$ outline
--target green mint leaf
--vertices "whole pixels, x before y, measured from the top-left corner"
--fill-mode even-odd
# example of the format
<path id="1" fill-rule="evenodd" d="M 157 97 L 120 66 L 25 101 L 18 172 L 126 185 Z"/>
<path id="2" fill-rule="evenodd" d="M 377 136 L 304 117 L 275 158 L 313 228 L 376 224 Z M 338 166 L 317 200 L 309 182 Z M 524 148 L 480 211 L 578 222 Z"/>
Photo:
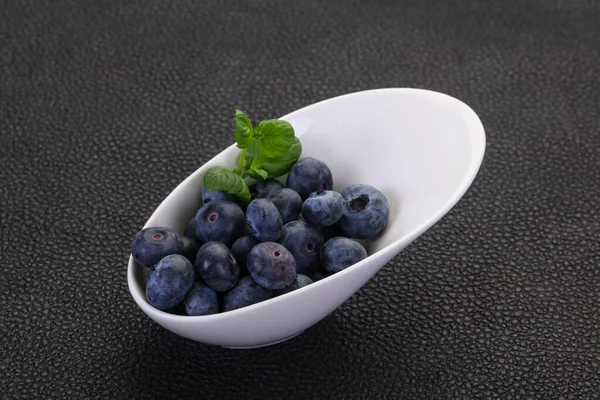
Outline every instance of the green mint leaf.
<path id="1" fill-rule="evenodd" d="M 255 170 L 260 168 L 263 166 L 265 159 L 261 154 L 256 154 L 258 155 L 255 155 L 250 166 L 250 169 Z"/>
<path id="2" fill-rule="evenodd" d="M 258 155 L 258 142 L 254 141 L 246 150 L 242 164 L 244 169 L 249 170 L 251 167 L 253 161 Z"/>
<path id="3" fill-rule="evenodd" d="M 252 125 L 247 115 L 239 110 L 235 110 L 235 120 L 236 124 L 235 139 L 236 139 L 238 148 L 245 149 L 249 147 L 254 140 L 253 134 L 253 130 Z"/>
<path id="4" fill-rule="evenodd" d="M 210 191 L 222 191 L 231 194 L 246 204 L 251 200 L 251 195 L 248 186 L 242 177 L 234 172 L 231 168 L 222 167 L 216 166 L 218 167 L 212 167 L 207 170 L 204 176 L 204 186 Z"/>
<path id="5" fill-rule="evenodd" d="M 276 178 L 287 173 L 300 157 L 302 153 L 302 146 L 300 140 L 294 136 L 289 150 L 283 155 L 277 158 L 265 158 L 261 168 L 267 172 L 269 178 Z"/>
<path id="6" fill-rule="evenodd" d="M 249 170 L 249 175 L 255 179 L 258 180 L 262 181 L 266 180 L 269 176 L 268 172 L 261 168 L 256 168 L 258 169 L 253 169 Z"/>
<path id="7" fill-rule="evenodd" d="M 287 173 L 300 157 L 302 153 L 302 146 L 300 140 L 296 137 L 294 137 L 290 148 L 287 153 L 278 158 L 264 158 L 264 159 L 260 168 L 267 172 L 269 178 L 276 178 Z M 247 172 L 253 179 L 262 180 L 260 176 L 252 171 L 251 168 L 253 161 L 259 155 L 258 150 L 258 143 L 254 142 L 247 150 L 246 154 L 244 156 L 244 168 L 249 171 Z"/>
<path id="8" fill-rule="evenodd" d="M 258 139 L 258 152 L 265 157 L 274 158 L 280 157 L 287 153 L 293 143 L 295 136 L 294 129 L 287 121 L 279 120 L 266 120 L 260 122 L 254 129 L 254 137 Z"/>
<path id="9" fill-rule="evenodd" d="M 249 175 L 255 179 L 263 181 L 268 178 L 268 172 L 261 168 L 264 164 L 264 157 L 260 154 L 256 154 L 253 159 L 249 169 L 247 171 Z"/>

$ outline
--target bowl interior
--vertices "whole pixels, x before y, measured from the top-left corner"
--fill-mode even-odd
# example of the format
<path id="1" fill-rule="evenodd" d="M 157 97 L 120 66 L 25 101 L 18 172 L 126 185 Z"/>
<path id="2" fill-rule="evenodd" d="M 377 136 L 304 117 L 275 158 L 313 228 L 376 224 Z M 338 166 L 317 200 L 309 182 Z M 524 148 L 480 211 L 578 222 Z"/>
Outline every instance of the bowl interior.
<path id="1" fill-rule="evenodd" d="M 326 162 L 332 171 L 334 179 L 334 189 L 340 191 L 349 184 L 360 183 L 369 184 L 384 192 L 390 204 L 390 220 L 383 234 L 370 244 L 369 253 L 375 252 L 427 225 L 464 193 L 478 169 L 483 153 L 484 142 L 483 127 L 474 112 L 461 102 L 451 97 L 430 91 L 403 89 L 390 89 L 353 94 L 315 105 L 284 117 L 293 125 L 303 144 L 303 155 L 316 157 Z"/>
<path id="2" fill-rule="evenodd" d="M 416 237 L 447 212 L 468 188 L 480 165 L 485 145 L 485 138 L 480 120 L 469 107 L 454 98 L 434 92 L 414 89 L 381 89 L 342 96 L 309 106 L 283 117 L 292 124 L 303 145 L 303 156 L 311 156 L 322 160 L 331 168 L 334 179 L 334 189 L 339 191 L 348 185 L 356 183 L 370 184 L 383 192 L 390 202 L 390 220 L 384 232 L 370 244 L 368 250 L 371 254 L 395 242 Z M 166 226 L 184 233 L 186 224 L 200 206 L 203 174 L 209 167 L 217 165 L 235 166 L 240 150 L 232 145 L 200 168 L 177 187 L 157 209 L 144 226 Z M 136 293 L 145 299 L 143 268 L 138 268 L 133 272 Z"/>

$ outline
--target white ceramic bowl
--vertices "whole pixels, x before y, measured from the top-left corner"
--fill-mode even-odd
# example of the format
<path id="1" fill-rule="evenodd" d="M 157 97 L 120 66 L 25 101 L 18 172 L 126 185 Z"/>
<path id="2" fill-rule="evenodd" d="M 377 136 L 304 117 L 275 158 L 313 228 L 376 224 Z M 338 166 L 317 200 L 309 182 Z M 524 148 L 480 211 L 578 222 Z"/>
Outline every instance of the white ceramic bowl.
<path id="1" fill-rule="evenodd" d="M 142 310 L 157 323 L 178 335 L 204 343 L 236 348 L 249 348 L 274 344 L 296 336 L 331 313 L 360 288 L 393 257 L 444 216 L 461 198 L 472 182 L 481 164 L 485 147 L 484 127 L 475 112 L 461 101 L 440 93 L 416 89 L 390 88 L 353 93 L 317 103 L 282 117 L 293 125 L 303 145 L 303 156 L 312 156 L 324 161 L 332 171 L 335 190 L 341 190 L 348 185 L 356 183 L 370 184 L 383 192 L 390 202 L 390 216 L 388 224 L 381 236 L 370 244 L 368 258 L 336 274 L 293 292 L 244 308 L 214 315 L 193 317 L 173 315 L 154 308 L 145 300 L 145 270 L 129 257 L 128 282 L 131 295 Z M 217 165 L 235 166 L 240 150 L 233 144 L 200 168 L 180 184 L 159 206 L 144 226 L 165 226 L 184 233 L 186 223 L 200 206 L 203 174 L 209 167 Z"/>

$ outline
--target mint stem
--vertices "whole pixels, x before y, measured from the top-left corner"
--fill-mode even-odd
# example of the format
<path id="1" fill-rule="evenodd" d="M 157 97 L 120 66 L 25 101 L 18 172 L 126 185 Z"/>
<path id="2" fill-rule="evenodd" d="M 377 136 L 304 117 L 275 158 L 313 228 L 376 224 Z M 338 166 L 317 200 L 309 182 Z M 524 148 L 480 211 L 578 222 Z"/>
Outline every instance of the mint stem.
<path id="1" fill-rule="evenodd" d="M 241 174 L 243 162 L 247 151 L 247 149 L 243 149 L 238 162 L 238 166 L 236 170 L 234 172 L 238 174 L 238 175 L 242 175 Z M 244 176 L 245 178 L 245 175 Z"/>

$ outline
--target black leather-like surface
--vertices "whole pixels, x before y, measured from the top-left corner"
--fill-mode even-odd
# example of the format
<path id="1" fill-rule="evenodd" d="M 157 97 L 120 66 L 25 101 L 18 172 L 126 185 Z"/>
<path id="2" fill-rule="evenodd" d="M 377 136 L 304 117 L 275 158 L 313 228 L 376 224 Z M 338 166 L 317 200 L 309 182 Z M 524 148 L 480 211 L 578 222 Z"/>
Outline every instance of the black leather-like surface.
<path id="1" fill-rule="evenodd" d="M 85 1 L 6 1 L 0 9 L 0 398 L 176 398 L 488 399 L 495 398 L 588 399 L 600 395 L 600 68 L 600 2 L 575 0 L 482 2 L 478 1 L 312 1 L 286 2 L 164 1 L 98 2 Z M 358 90 L 391 86 L 428 88 L 456 96 L 476 109 L 486 128 L 488 143 L 486 158 L 473 187 L 448 216 L 391 262 L 340 309 L 301 336 L 277 346 L 247 352 L 206 346 L 175 336 L 148 319 L 133 302 L 127 288 L 126 267 L 130 239 L 164 197 L 193 170 L 232 143 L 231 120 L 234 107 L 241 107 L 255 119 L 273 118 L 322 99 Z"/>

